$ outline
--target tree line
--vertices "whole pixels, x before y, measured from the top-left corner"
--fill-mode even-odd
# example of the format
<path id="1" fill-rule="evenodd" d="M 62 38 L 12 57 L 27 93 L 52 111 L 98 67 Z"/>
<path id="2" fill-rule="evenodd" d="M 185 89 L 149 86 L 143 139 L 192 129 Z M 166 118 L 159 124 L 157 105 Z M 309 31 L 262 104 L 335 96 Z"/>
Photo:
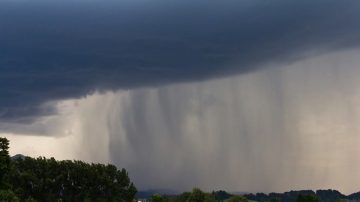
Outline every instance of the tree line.
<path id="1" fill-rule="evenodd" d="M 58 161 L 53 158 L 48 159 L 43 157 L 33 158 L 21 156 L 13 159 L 10 158 L 8 150 L 9 148 L 9 141 L 5 138 L 0 138 L 0 201 L 25 201 L 29 202 L 38 201 L 99 201 L 130 202 L 134 200 L 137 191 L 133 183 L 131 182 L 125 169 L 118 170 L 114 165 L 94 164 L 90 164 L 80 161 L 72 161 L 68 160 L 62 161 Z"/>
<path id="2" fill-rule="evenodd" d="M 159 194 L 155 194 L 151 196 L 149 201 L 152 202 L 216 202 L 220 201 L 233 202 L 249 202 L 248 199 L 242 196 L 238 195 L 237 196 L 228 194 L 228 193 L 222 191 L 209 193 L 203 191 L 198 188 L 194 188 L 191 192 L 185 192 L 181 194 L 177 195 L 169 196 Z M 221 195 L 221 192 L 226 194 L 225 196 Z"/>
<path id="3" fill-rule="evenodd" d="M 181 194 L 173 196 L 169 196 L 157 194 L 152 195 L 149 200 L 151 202 L 250 202 L 257 201 L 250 195 L 236 195 L 230 194 L 224 191 L 214 191 L 210 193 L 203 192 L 203 191 L 197 188 L 193 188 L 192 192 L 185 192 Z M 296 196 L 294 196 L 293 200 L 289 200 L 285 198 L 277 196 L 273 196 L 270 198 L 265 199 L 263 198 L 256 202 L 320 202 L 320 198 L 316 194 L 299 192 Z"/>

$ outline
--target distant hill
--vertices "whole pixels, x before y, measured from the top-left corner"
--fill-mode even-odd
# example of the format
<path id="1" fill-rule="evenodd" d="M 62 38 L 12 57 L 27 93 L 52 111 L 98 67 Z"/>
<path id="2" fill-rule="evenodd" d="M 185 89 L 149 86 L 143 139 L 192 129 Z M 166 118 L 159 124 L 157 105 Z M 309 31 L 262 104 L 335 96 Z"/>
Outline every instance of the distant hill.
<path id="1" fill-rule="evenodd" d="M 148 189 L 150 190 L 145 190 L 139 191 L 136 193 L 136 197 L 138 198 L 142 198 L 147 199 L 151 197 L 151 196 L 155 194 L 159 194 L 167 196 L 171 196 L 179 194 L 179 193 L 173 190 L 167 189 Z"/>
<path id="2" fill-rule="evenodd" d="M 343 194 L 336 190 L 333 190 L 329 189 L 327 190 L 318 190 L 315 192 L 311 190 L 289 191 L 290 192 L 278 193 L 274 193 L 266 194 L 262 193 L 250 194 L 245 194 L 244 196 L 250 200 L 261 202 L 267 202 L 273 199 L 278 199 L 278 201 L 285 202 L 296 202 L 297 197 L 301 194 L 304 195 L 309 195 L 314 194 L 318 196 L 320 200 L 320 202 L 335 202 L 340 199 L 355 200 L 360 200 L 360 192 L 355 193 L 347 196 Z"/>
<path id="3" fill-rule="evenodd" d="M 354 193 L 349 195 L 345 195 L 338 191 L 329 189 L 327 190 L 319 190 L 315 191 L 311 190 L 304 190 L 292 191 L 281 193 L 271 193 L 267 194 L 263 193 L 256 193 L 256 194 L 240 192 L 234 192 L 230 193 L 223 190 L 215 191 L 210 193 L 214 198 L 217 201 L 225 202 L 233 196 L 236 195 L 242 195 L 247 198 L 251 202 L 268 202 L 272 201 L 283 202 L 296 202 L 299 195 L 317 195 L 321 202 L 336 202 L 340 199 L 350 200 L 351 202 L 360 200 L 360 192 Z M 145 191 L 139 191 L 136 196 L 139 198 L 149 199 L 152 195 L 156 194 L 160 194 L 164 196 L 168 196 L 171 198 L 182 195 L 174 191 L 168 190 L 149 190 Z"/>
<path id="4" fill-rule="evenodd" d="M 338 199 L 349 199 L 348 197 L 336 190 L 318 190 L 317 192 L 316 190 L 316 195 L 319 197 L 321 202 L 332 202 L 337 200 Z"/>
<path id="5" fill-rule="evenodd" d="M 24 160 L 26 156 L 21 154 L 17 154 L 13 156 L 10 158 L 13 160 L 21 159 Z"/>
<path id="6" fill-rule="evenodd" d="M 346 199 L 351 200 L 360 200 L 360 192 L 358 192 L 348 195 Z"/>

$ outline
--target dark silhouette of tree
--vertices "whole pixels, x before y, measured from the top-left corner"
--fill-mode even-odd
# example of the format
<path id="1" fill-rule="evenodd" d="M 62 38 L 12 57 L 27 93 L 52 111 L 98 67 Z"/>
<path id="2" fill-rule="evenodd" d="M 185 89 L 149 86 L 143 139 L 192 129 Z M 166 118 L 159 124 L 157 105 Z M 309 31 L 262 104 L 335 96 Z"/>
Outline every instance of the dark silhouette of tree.
<path id="1" fill-rule="evenodd" d="M 274 197 L 270 199 L 270 202 L 281 202 L 280 198 L 276 197 Z"/>
<path id="2" fill-rule="evenodd" d="M 227 202 L 248 202 L 248 199 L 243 196 L 234 196 L 230 198 Z"/>
<path id="3" fill-rule="evenodd" d="M 218 190 L 220 191 L 214 191 L 211 193 L 214 197 L 216 201 L 224 201 L 232 197 L 234 195 L 227 193 L 227 192 L 223 190 Z"/>
<path id="4" fill-rule="evenodd" d="M 11 161 L 8 154 L 9 142 L 4 138 L 0 138 L 0 161 L 2 192 L 3 197 L 9 197 L 13 194 L 22 201 L 110 201 L 129 202 L 133 200 L 137 191 L 135 187 L 128 177 L 128 172 L 124 169 L 118 170 L 114 165 L 90 164 L 80 161 L 57 161 L 53 158 L 48 159 L 43 157 L 35 158 L 26 157 L 22 158 L 16 158 Z"/>
<path id="5" fill-rule="evenodd" d="M 327 190 L 318 190 L 317 189 L 316 194 L 319 198 L 321 202 L 333 202 L 337 200 L 338 199 L 342 199 L 347 197 L 339 192 L 339 191 L 329 189 Z"/>
<path id="6" fill-rule="evenodd" d="M 171 201 L 178 202 L 182 202 L 187 201 L 191 194 L 190 192 L 185 192 L 179 195 L 174 197 Z"/>
<path id="7" fill-rule="evenodd" d="M 311 194 L 307 195 L 299 194 L 297 199 L 296 202 L 320 202 L 319 198 L 315 194 Z"/>
<path id="8" fill-rule="evenodd" d="M 159 194 L 155 194 L 151 196 L 150 201 L 151 202 L 168 202 L 169 200 L 161 195 Z"/>
<path id="9" fill-rule="evenodd" d="M 0 190 L 0 201 L 5 202 L 20 202 L 20 199 L 17 197 L 15 193 L 10 190 Z"/>
<path id="10" fill-rule="evenodd" d="M 192 202 L 203 202 L 205 199 L 205 193 L 199 189 L 198 188 L 194 188 L 192 192 L 187 201 Z"/>
<path id="11" fill-rule="evenodd" d="M 10 159 L 8 150 L 9 148 L 9 141 L 5 138 L 1 138 L 0 136 L 0 189 L 5 189 L 8 187 L 7 180 L 8 175 L 10 170 L 10 165 L 11 159 Z"/>
<path id="12" fill-rule="evenodd" d="M 189 202 L 215 202 L 215 200 L 214 196 L 208 193 L 206 193 L 201 190 L 197 188 L 194 188 L 189 196 L 186 201 Z"/>

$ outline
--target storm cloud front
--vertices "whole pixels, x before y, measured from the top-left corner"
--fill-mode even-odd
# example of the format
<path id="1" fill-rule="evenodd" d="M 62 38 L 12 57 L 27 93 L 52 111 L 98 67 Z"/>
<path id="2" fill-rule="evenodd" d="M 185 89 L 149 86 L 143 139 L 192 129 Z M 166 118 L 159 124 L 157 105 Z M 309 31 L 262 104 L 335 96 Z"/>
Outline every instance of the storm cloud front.
<path id="1" fill-rule="evenodd" d="M 343 3 L 338 1 L 303 1 L 299 2 L 254 0 L 215 2 L 201 1 L 140 1 L 63 1 L 59 2 L 47 1 L 13 1 L 1 0 L 0 5 L 0 90 L 2 98 L 0 102 L 0 116 L 3 121 L 18 122 L 28 122 L 40 115 L 54 114 L 53 109 L 41 105 L 49 101 L 84 96 L 98 90 L 113 90 L 149 86 L 158 86 L 170 83 L 202 80 L 255 71 L 268 62 L 286 63 L 314 54 L 357 46 L 359 42 L 360 23 L 358 19 L 359 2 L 350 0 Z"/>
<path id="2" fill-rule="evenodd" d="M 360 167 L 357 143 L 360 139 L 360 107 L 359 56 L 360 26 L 359 15 L 360 1 L 275 1 L 253 0 L 213 2 L 199 0 L 191 1 L 72 1 L 14 1 L 0 0 L 0 133 L 11 140 L 11 152 L 34 156 L 43 155 L 66 159 L 80 159 L 91 162 L 110 162 L 127 169 L 139 189 L 166 188 L 178 191 L 188 190 L 195 186 L 205 189 L 226 189 L 232 191 L 284 191 L 292 189 L 333 188 L 350 193 L 360 186 L 358 171 Z"/>

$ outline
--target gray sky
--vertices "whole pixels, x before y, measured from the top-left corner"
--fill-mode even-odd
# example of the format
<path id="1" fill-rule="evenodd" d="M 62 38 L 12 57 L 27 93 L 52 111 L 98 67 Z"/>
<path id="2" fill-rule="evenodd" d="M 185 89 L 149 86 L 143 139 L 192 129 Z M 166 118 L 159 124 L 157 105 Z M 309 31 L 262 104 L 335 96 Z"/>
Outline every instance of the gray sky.
<path id="1" fill-rule="evenodd" d="M 360 104 L 359 75 L 359 1 L 240 1 L 206 2 L 201 0 L 180 2 L 164 1 L 77 1 L 73 2 L 33 1 L 4 1 L 0 2 L 0 95 L 0 133 L 11 139 L 11 154 L 55 156 L 60 159 L 80 159 L 93 162 L 110 162 L 129 170 L 131 178 L 140 189 L 163 188 L 184 191 L 196 186 L 207 190 L 224 189 L 231 191 L 283 191 L 294 189 L 336 188 L 347 193 L 355 191 L 360 185 L 356 171 L 360 168 L 357 145 L 359 138 Z"/>

